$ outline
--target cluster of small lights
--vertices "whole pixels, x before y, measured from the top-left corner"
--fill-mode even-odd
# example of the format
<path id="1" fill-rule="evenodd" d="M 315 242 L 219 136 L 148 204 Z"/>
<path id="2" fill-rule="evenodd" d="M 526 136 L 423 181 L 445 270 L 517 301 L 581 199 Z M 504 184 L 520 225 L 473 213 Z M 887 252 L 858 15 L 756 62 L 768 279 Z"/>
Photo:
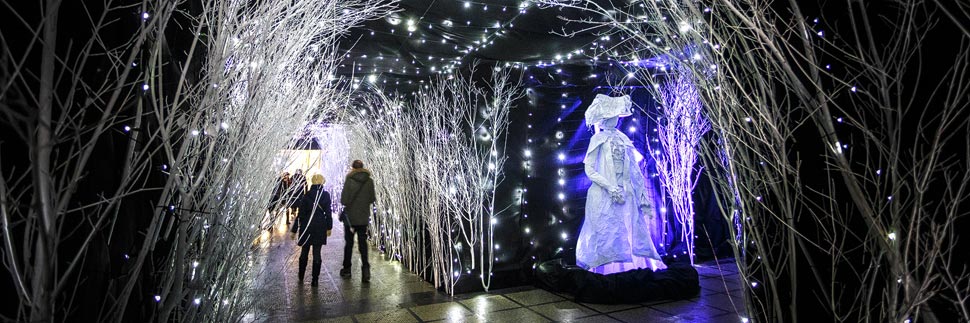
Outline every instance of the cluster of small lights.
<path id="1" fill-rule="evenodd" d="M 422 72 L 422 67 L 414 67 L 410 70 L 420 76 L 423 72 L 433 74 L 452 74 L 462 63 L 467 61 L 466 57 L 489 46 L 494 44 L 496 39 L 508 33 L 508 29 L 515 26 L 515 21 L 522 15 L 527 13 L 529 8 L 534 5 L 530 0 L 520 1 L 517 7 L 499 6 L 467 1 L 462 4 L 463 9 L 462 15 L 470 15 L 477 10 L 483 12 L 496 11 L 503 12 L 518 11 L 512 18 L 505 21 L 498 20 L 481 25 L 473 25 L 472 20 L 448 17 L 439 21 L 426 21 L 424 16 L 405 19 L 396 14 L 386 18 L 391 27 L 388 31 L 369 30 L 369 35 L 374 38 L 379 34 L 385 34 L 394 35 L 398 34 L 397 26 L 404 24 L 408 38 L 413 40 L 413 44 L 418 46 L 429 43 L 450 44 L 459 55 L 447 57 L 436 57 L 432 55 L 427 55 L 427 61 L 420 65 L 415 58 L 410 60 L 410 64 L 415 66 L 428 64 Z M 425 27 L 429 30 L 435 30 L 446 31 L 453 28 L 480 29 L 484 32 L 479 36 L 472 38 L 471 44 L 460 44 L 447 32 L 441 32 L 440 39 L 433 39 L 426 37 L 420 29 Z M 373 67 L 369 71 L 365 71 L 362 65 L 355 64 L 354 70 L 356 74 L 371 74 L 367 77 L 371 84 L 378 82 L 376 78 L 383 73 L 409 73 L 408 68 L 388 69 Z M 345 57 L 350 58 L 369 59 L 367 54 L 353 54 L 348 52 Z M 363 82 L 361 78 L 353 78 L 353 89 L 359 89 Z M 507 63 L 506 67 L 512 66 L 516 68 L 522 68 L 522 63 Z M 371 59 L 378 61 L 385 61 L 384 55 L 379 55 Z M 400 85 L 402 81 L 395 81 L 394 85 Z M 381 84 L 388 84 L 387 80 L 382 80 Z M 394 62 L 400 62 L 400 58 L 395 58 Z M 409 79 L 406 84 L 414 84 Z M 340 66 L 347 68 L 346 63 Z"/>
<path id="2" fill-rule="evenodd" d="M 433 66 L 429 68 L 431 72 L 440 73 L 448 73 L 452 71 L 461 63 L 464 56 L 452 58 L 438 58 L 442 61 L 450 59 L 451 61 L 441 66 Z M 480 46 L 468 49 L 463 52 L 466 55 L 492 44 L 495 40 L 489 40 L 500 34 L 504 34 L 504 32 L 498 31 L 491 35 L 483 35 L 481 41 L 476 41 Z M 566 180 L 564 171 L 560 167 L 558 182 L 561 191 L 557 195 L 558 199 L 562 202 L 565 210 L 566 196 L 564 192 Z M 524 159 L 522 167 L 529 171 L 530 165 L 530 160 L 533 155 L 532 151 L 527 145 L 523 152 Z M 406 24 L 409 36 L 421 26 L 420 20 L 407 19 Z M 463 2 L 463 7 L 469 10 L 473 10 L 473 8 L 480 7 L 482 11 L 486 11 L 490 10 L 489 6 L 485 4 L 470 2 Z M 549 64 L 553 64 L 557 61 L 561 63 L 566 59 L 571 59 L 574 53 L 570 53 L 566 55 L 556 54 L 554 59 L 549 59 Z M 377 83 L 379 76 L 378 74 L 371 74 L 366 76 L 366 81 L 370 83 Z M 679 26 L 680 32 L 686 32 L 692 29 L 690 24 L 682 22 Z M 446 27 L 453 27 L 455 19 L 446 19 L 441 24 Z M 519 7 L 520 12 L 524 12 L 529 5 L 529 1 L 524 1 Z M 561 164 L 566 161 L 566 155 L 561 152 L 556 155 Z M 847 145 L 842 145 L 836 142 L 836 149 L 841 153 L 843 148 L 847 148 Z M 560 235 L 561 239 L 565 241 L 569 236 L 567 232 L 563 231 Z M 636 132 L 637 128 L 631 125 L 628 130 L 631 134 Z M 524 189 L 521 197 L 522 203 L 526 205 L 525 193 Z M 141 86 L 144 91 L 148 91 L 150 86 L 146 83 Z M 155 294 L 154 298 L 156 302 L 161 302 L 161 296 Z M 190 130 L 193 136 L 199 135 L 199 130 Z M 557 144 L 560 148 L 562 136 L 557 136 Z M 895 240 L 895 233 L 889 233 L 889 240 Z M 532 233 L 528 226 L 522 230 L 527 234 Z M 201 299 L 195 298 L 193 302 L 196 305 L 200 305 Z M 824 37 L 824 32 L 820 30 L 817 33 L 819 37 Z M 358 87 L 361 80 L 355 80 L 354 88 Z M 128 132 L 132 130 L 129 126 L 125 126 L 123 131 Z M 150 17 L 146 11 L 141 18 L 146 19 Z M 448 43 L 448 38 L 442 38 L 440 43 Z M 635 77 L 635 73 L 631 72 L 626 76 L 631 78 Z M 857 92 L 857 87 L 853 86 L 850 89 L 851 92 Z M 224 129 L 229 128 L 225 122 L 220 125 Z M 460 276 L 460 271 L 454 271 L 454 277 Z M 751 287 L 758 287 L 758 282 L 752 282 Z M 598 74 L 590 74 L 588 78 L 596 78 Z M 496 219 L 492 217 L 491 222 L 493 225 L 497 223 Z M 496 243 L 493 250 L 499 250 L 500 246 Z M 749 318 L 741 318 L 741 322 L 748 322 Z M 546 66 L 545 62 L 539 62 L 538 66 Z M 751 118 L 745 118 L 745 122 L 752 122 Z M 665 213 L 667 208 L 661 208 L 660 212 Z M 494 164 L 489 164 L 489 169 L 494 169 Z M 194 262 L 192 267 L 197 267 L 199 262 Z M 567 93 L 561 93 L 563 98 L 567 97 Z M 415 68 L 415 72 L 420 73 L 420 68 Z M 502 12 L 508 9 L 505 7 L 501 7 Z M 560 69 L 556 69 L 557 74 L 563 71 Z M 531 130 L 532 125 L 530 120 L 528 126 Z M 709 8 L 705 8 L 704 11 L 709 13 Z M 842 118 L 838 118 L 838 122 L 842 123 Z M 528 138 L 528 143 L 532 142 L 532 138 Z M 500 29 L 500 26 L 495 26 L 494 29 Z M 424 43 L 426 39 L 421 39 L 420 42 Z M 605 36 L 605 40 L 609 40 L 609 36 Z M 402 73 L 406 72 L 406 69 L 401 69 Z M 565 109 L 565 105 L 561 105 L 561 109 Z M 466 21 L 466 26 L 471 24 Z M 827 64 L 826 69 L 831 68 Z M 599 60 L 598 56 L 593 59 Z M 375 35 L 372 30 L 371 35 Z M 429 60 L 434 59 L 429 56 Z M 523 215 L 523 217 L 528 217 L 528 215 Z M 529 117 L 533 116 L 530 112 Z M 878 175 L 881 170 L 876 172 Z M 756 198 L 760 201 L 761 197 Z M 383 60 L 382 57 L 377 58 Z M 892 199 L 891 195 L 888 199 Z M 558 250 L 562 250 L 561 246 Z"/>

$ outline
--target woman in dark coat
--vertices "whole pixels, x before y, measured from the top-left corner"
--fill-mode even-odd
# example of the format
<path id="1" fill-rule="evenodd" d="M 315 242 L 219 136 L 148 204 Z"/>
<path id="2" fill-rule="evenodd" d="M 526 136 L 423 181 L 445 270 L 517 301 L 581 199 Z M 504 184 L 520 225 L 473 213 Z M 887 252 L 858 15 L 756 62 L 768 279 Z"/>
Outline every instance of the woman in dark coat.
<path id="1" fill-rule="evenodd" d="M 291 231 L 298 234 L 297 245 L 302 247 L 301 254 L 299 258 L 299 281 L 303 281 L 308 258 L 308 254 L 311 248 L 313 249 L 313 261 L 311 286 L 317 286 L 322 261 L 321 256 L 321 247 L 327 243 L 327 237 L 330 236 L 333 225 L 333 220 L 331 206 L 331 195 L 322 188 L 325 180 L 322 175 L 317 174 L 312 176 L 310 189 L 298 201 L 299 211 L 297 216 L 296 223 Z"/>

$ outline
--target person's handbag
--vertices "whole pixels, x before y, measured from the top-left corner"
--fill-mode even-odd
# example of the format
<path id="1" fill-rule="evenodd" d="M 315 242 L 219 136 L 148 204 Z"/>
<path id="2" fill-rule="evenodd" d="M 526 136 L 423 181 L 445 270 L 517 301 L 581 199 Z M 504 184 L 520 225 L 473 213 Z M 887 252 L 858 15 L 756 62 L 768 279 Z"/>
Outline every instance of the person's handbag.
<path id="1" fill-rule="evenodd" d="M 349 225 L 349 220 L 348 222 L 346 210 L 349 206 L 350 205 L 346 205 L 341 211 L 339 217 L 339 221 L 343 222 Z M 362 189 L 364 185 L 364 183 L 363 182 L 351 199 L 350 201 L 353 202 L 359 194 Z"/>

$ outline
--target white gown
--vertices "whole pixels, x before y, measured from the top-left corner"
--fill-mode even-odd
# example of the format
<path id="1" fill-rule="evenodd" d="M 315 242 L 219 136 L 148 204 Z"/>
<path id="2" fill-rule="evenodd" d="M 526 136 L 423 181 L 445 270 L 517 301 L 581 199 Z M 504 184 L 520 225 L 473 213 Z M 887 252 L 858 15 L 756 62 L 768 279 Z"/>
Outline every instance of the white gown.
<path id="1" fill-rule="evenodd" d="M 591 271 L 606 274 L 640 268 L 648 268 L 655 270 L 667 268 L 662 262 L 651 237 L 648 218 L 652 216 L 641 212 L 655 212 L 646 190 L 645 179 L 635 160 L 633 143 L 626 135 L 614 128 L 608 128 L 593 135 L 584 160 L 586 173 L 593 183 L 588 190 L 585 211 L 585 219 L 579 235 L 577 247 L 577 264 Z M 618 187 L 622 189 L 623 203 L 614 203 L 608 189 Z"/>

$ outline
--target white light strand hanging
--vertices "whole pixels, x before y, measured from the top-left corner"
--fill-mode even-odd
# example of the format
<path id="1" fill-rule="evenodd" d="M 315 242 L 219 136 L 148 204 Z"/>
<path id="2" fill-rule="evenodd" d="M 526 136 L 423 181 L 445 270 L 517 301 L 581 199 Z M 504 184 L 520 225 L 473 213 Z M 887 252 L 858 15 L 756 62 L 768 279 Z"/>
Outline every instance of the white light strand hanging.
<path id="1" fill-rule="evenodd" d="M 365 160 L 377 180 L 378 192 L 377 214 L 373 224 L 379 232 L 378 242 L 386 253 L 420 275 L 430 276 L 433 284 L 451 294 L 460 279 L 468 279 L 469 273 L 478 272 L 481 285 L 487 290 L 491 283 L 491 273 L 498 247 L 493 244 L 493 233 L 504 206 L 496 205 L 495 188 L 502 182 L 505 157 L 505 137 L 511 103 L 520 96 L 519 83 L 512 79 L 510 69 L 501 69 L 494 73 L 491 81 L 483 85 L 476 84 L 469 75 L 459 75 L 449 80 L 443 76 L 430 83 L 409 103 L 381 95 L 370 96 L 363 105 L 371 108 L 354 119 L 351 135 L 355 143 L 352 158 Z M 430 248 L 430 254 L 424 251 L 426 246 Z"/>
<path id="2" fill-rule="evenodd" d="M 679 68 L 670 74 L 658 91 L 660 103 L 656 136 L 659 141 L 661 149 L 654 156 L 662 189 L 670 199 L 674 217 L 680 225 L 680 239 L 686 248 L 686 254 L 693 265 L 694 259 L 695 233 L 693 192 L 701 170 L 697 165 L 700 143 L 705 133 L 710 129 L 710 125 L 704 116 L 701 99 L 690 71 L 685 68 Z"/>
<path id="3" fill-rule="evenodd" d="M 378 18 L 393 10 L 394 0 L 247 2 L 228 0 L 202 1 L 197 16 L 182 10 L 182 1 L 145 1 L 133 17 L 139 24 L 129 32 L 112 16 L 131 7 L 85 7 L 94 15 L 105 13 L 101 21 L 92 21 L 90 41 L 83 32 L 58 33 L 51 24 L 45 37 L 62 37 L 58 44 L 76 42 L 88 44 L 81 50 L 43 52 L 45 76 L 56 72 L 67 77 L 42 85 L 44 96 L 65 105 L 41 104 L 38 121 L 46 124 L 37 137 L 60 142 L 56 155 L 42 139 L 36 160 L 54 162 L 32 168 L 46 170 L 8 190 L 7 173 L 0 177 L 5 238 L 11 237 L 7 218 L 27 219 L 47 226 L 24 225 L 24 241 L 6 240 L 4 256 L 17 254 L 15 264 L 29 264 L 24 259 L 56 260 L 46 263 L 39 262 L 11 271 L 21 299 L 18 321 L 63 320 L 80 311 L 70 305 L 84 297 L 103 297 L 104 307 L 88 320 L 118 322 L 136 320 L 195 322 L 238 321 L 253 308 L 254 247 L 277 173 L 272 164 L 278 151 L 294 140 L 312 115 L 329 115 L 350 93 L 328 79 L 341 59 L 336 46 L 340 37 L 365 20 Z M 77 272 L 93 259 L 87 257 L 118 248 L 128 248 L 124 254 L 110 253 L 111 283 L 105 295 L 87 294 L 77 289 L 90 277 Z M 118 188 L 97 192 L 99 199 L 90 205 L 79 205 L 90 189 L 84 185 Z M 90 178 L 86 175 L 106 165 L 118 167 L 117 177 Z M 50 5 L 46 25 L 59 21 L 70 24 L 73 20 L 56 18 L 61 6 Z M 54 250 L 33 245 L 78 248 L 65 259 Z M 39 192 L 44 196 L 35 203 L 21 200 L 22 192 Z M 19 209 L 8 205 L 37 205 L 44 212 L 21 213 Z M 105 156 L 94 154 L 123 143 L 124 152 Z M 172 48 L 171 35 L 186 36 L 183 48 Z M 65 72 L 68 65 L 76 71 L 99 70 L 96 79 L 80 72 Z M 91 225 L 68 227 L 66 219 L 80 220 Z M 27 70 L 11 78 L 35 78 Z M 6 252 L 18 249 L 39 251 L 33 254 Z M 129 42 L 115 42 L 124 34 L 133 35 Z M 110 47 L 106 46 L 101 33 L 110 33 Z M 50 183 L 63 183 L 67 186 L 51 190 Z M 53 47 L 53 38 L 41 41 Z M 58 91 L 59 86 L 77 91 Z M 29 288 L 23 281 L 35 281 Z M 37 214 L 46 214 L 41 222 Z"/>

